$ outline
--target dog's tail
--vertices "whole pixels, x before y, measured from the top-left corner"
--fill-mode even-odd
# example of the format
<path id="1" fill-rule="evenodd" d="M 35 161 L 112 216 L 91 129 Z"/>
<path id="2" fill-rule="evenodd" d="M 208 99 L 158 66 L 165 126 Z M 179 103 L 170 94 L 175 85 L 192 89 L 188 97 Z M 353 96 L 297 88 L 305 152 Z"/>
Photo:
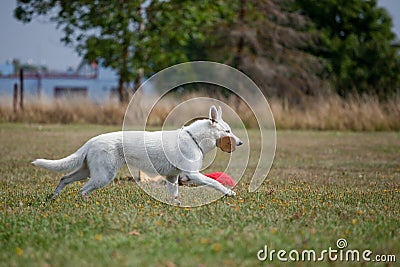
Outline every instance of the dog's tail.
<path id="1" fill-rule="evenodd" d="M 77 169 L 78 168 L 82 166 L 87 154 L 87 144 L 85 144 L 79 149 L 74 153 L 62 159 L 57 160 L 37 159 L 32 162 L 35 166 L 43 167 L 44 168 L 52 171 L 59 172 L 64 172 Z"/>

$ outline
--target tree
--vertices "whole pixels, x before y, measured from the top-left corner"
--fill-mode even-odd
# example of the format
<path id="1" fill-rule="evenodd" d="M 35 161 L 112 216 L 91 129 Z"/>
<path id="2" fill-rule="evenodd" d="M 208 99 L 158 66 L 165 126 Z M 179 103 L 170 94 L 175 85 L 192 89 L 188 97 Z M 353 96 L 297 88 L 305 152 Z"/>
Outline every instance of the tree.
<path id="1" fill-rule="evenodd" d="M 96 60 L 104 66 L 113 68 L 119 74 L 119 83 L 118 90 L 121 103 L 129 100 L 125 89 L 135 78 L 136 84 L 136 89 L 142 75 L 148 75 L 174 63 L 183 62 L 188 60 L 184 47 L 191 39 L 199 40 L 204 39 L 203 33 L 200 29 L 217 21 L 225 8 L 226 2 L 207 0 L 203 1 L 177 0 L 166 1 L 160 0 L 125 0 L 91 1 L 81 0 L 73 1 L 51 0 L 18 0 L 14 14 L 16 18 L 26 23 L 38 16 L 50 16 L 50 21 L 54 22 L 63 29 L 64 35 L 62 40 L 65 44 L 74 46 L 81 56 L 90 61 Z"/>
<path id="2" fill-rule="evenodd" d="M 327 67 L 330 72 L 337 91 L 340 95 L 344 96 L 350 93 L 366 94 L 373 94 L 384 97 L 398 91 L 400 84 L 400 58 L 396 49 L 390 45 L 395 36 L 391 31 L 392 21 L 385 9 L 377 7 L 377 0 L 366 1 L 362 0 L 328 0 L 324 1 L 304 0 L 297 0 L 295 8 L 299 8 L 313 21 L 315 29 L 320 33 L 320 44 L 310 51 L 315 55 L 326 59 L 328 63 Z"/>
<path id="3" fill-rule="evenodd" d="M 311 21 L 305 16 L 289 9 L 295 0 L 235 0 L 230 2 L 230 7 L 234 16 L 224 20 L 220 23 L 210 28 L 204 28 L 208 37 L 205 42 L 197 42 L 192 45 L 190 59 L 201 59 L 201 57 L 228 64 L 240 70 L 253 79 L 267 97 L 277 97 L 287 100 L 291 103 L 301 103 L 308 98 L 324 95 L 330 92 L 329 85 L 324 76 L 324 60 L 316 57 L 309 52 L 315 44 L 316 34 L 309 31 Z M 193 54 L 193 50 L 200 51 Z"/>

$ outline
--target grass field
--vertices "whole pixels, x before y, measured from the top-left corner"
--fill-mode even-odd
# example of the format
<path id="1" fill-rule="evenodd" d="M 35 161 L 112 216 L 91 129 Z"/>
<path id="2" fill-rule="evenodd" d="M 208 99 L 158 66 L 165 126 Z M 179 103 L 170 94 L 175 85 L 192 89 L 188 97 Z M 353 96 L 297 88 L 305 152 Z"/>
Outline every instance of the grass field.
<path id="1" fill-rule="evenodd" d="M 275 161 L 268 177 L 257 193 L 247 193 L 247 186 L 253 163 L 236 190 L 238 195 L 234 198 L 223 198 L 211 204 L 197 208 L 177 208 L 155 201 L 141 190 L 135 183 L 124 178 L 128 173 L 124 169 L 119 175 L 118 182 L 94 193 L 87 202 L 83 202 L 78 193 L 79 185 L 75 184 L 66 188 L 55 202 L 45 202 L 45 196 L 52 191 L 61 176 L 30 165 L 30 161 L 38 157 L 53 158 L 62 157 L 74 151 L 90 137 L 100 133 L 117 130 L 119 127 L 86 125 L 50 125 L 0 124 L 0 266 L 252 266 L 264 264 L 279 265 L 279 261 L 259 263 L 256 253 L 267 244 L 269 249 L 302 250 L 314 249 L 318 252 L 330 247 L 335 248 L 337 239 L 346 238 L 349 249 L 371 250 L 374 254 L 392 254 L 400 261 L 400 132 L 345 132 L 279 131 Z M 339 266 L 341 262 L 330 262 L 326 259 L 324 264 Z M 301 266 L 309 263 L 294 263 Z"/>

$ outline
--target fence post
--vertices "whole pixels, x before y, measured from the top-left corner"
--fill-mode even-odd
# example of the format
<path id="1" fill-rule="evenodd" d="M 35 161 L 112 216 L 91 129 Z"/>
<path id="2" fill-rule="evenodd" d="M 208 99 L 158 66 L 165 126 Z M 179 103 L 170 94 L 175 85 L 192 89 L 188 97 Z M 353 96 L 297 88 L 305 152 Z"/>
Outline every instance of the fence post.
<path id="1" fill-rule="evenodd" d="M 42 85 L 42 81 L 41 72 L 39 71 L 38 70 L 36 74 L 37 78 L 37 95 L 39 99 L 41 96 Z"/>
<path id="2" fill-rule="evenodd" d="M 16 83 L 14 83 L 13 101 L 13 110 L 15 114 L 17 112 L 18 96 L 18 84 Z"/>
<path id="3" fill-rule="evenodd" d="M 22 110 L 24 109 L 23 104 L 23 97 L 24 85 L 23 87 L 24 79 L 24 72 L 22 67 L 20 70 L 20 109 Z"/>

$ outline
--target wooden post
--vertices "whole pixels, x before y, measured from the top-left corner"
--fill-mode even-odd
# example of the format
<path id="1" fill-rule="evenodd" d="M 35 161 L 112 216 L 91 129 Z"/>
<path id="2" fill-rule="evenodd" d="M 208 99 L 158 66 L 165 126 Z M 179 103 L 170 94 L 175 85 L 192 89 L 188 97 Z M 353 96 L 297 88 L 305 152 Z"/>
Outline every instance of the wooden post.
<path id="1" fill-rule="evenodd" d="M 17 112 L 18 96 L 18 87 L 17 83 L 14 83 L 13 101 L 13 110 L 15 114 Z"/>
<path id="2" fill-rule="evenodd" d="M 37 95 L 39 99 L 41 97 L 42 83 L 42 79 L 40 71 L 39 70 L 36 74 L 37 78 Z"/>
<path id="3" fill-rule="evenodd" d="M 20 109 L 22 110 L 24 109 L 23 104 L 23 97 L 24 85 L 23 87 L 24 79 L 24 72 L 22 67 L 20 70 Z"/>

